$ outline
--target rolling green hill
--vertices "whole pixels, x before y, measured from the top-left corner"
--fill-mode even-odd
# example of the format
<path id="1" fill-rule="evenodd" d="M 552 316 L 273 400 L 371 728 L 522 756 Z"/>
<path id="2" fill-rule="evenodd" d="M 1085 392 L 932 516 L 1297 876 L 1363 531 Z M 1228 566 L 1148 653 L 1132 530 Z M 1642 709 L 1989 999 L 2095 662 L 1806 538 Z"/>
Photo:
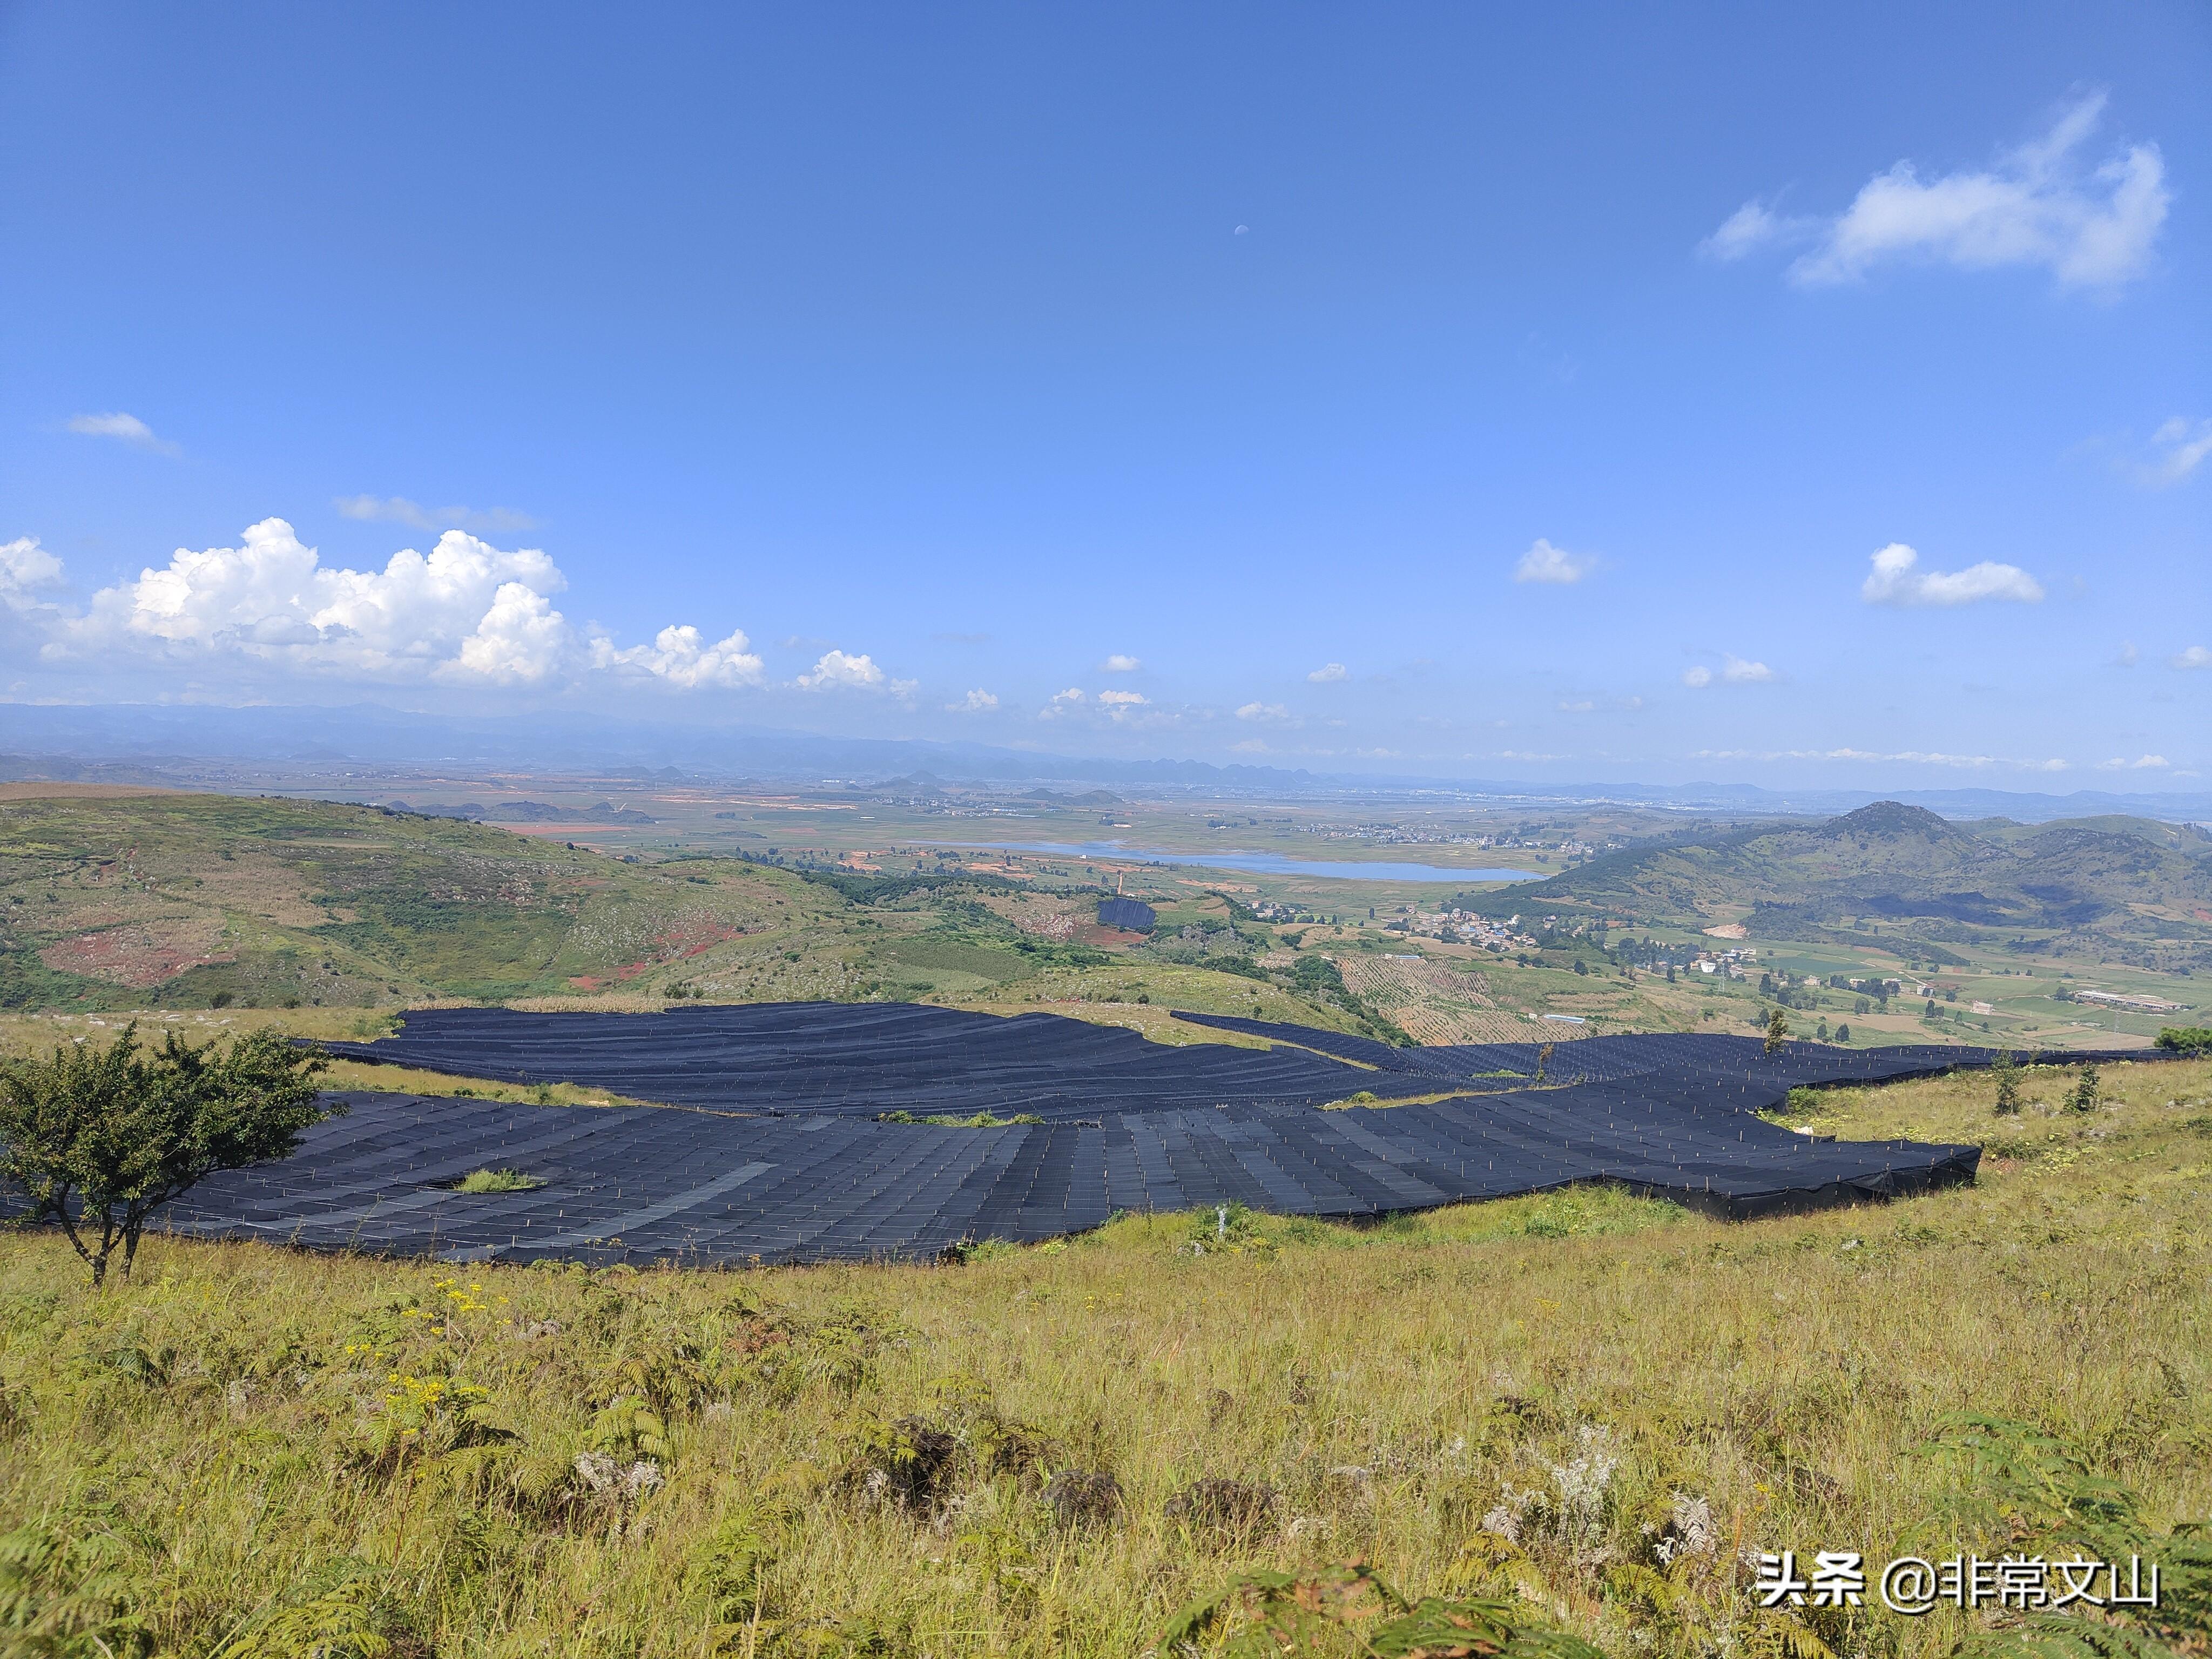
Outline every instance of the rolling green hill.
<path id="1" fill-rule="evenodd" d="M 746 939 L 782 931 L 828 902 L 791 878 L 737 864 L 640 866 L 466 822 L 346 805 L 181 793 L 89 793 L 0 800 L 0 1006 L 372 1006 L 437 995 L 496 998 L 595 989 L 655 976 Z"/>
<path id="2" fill-rule="evenodd" d="M 1918 808 L 1883 801 L 1817 825 L 1763 825 L 1689 842 L 1617 852 L 1533 886 L 1462 896 L 1462 908 L 1486 914 L 1537 911 L 1607 915 L 1639 923 L 1742 924 L 1753 938 L 1811 939 L 1842 933 L 1922 941 L 1939 960 L 1945 946 L 2003 945 L 2028 951 L 2094 949 L 2112 958 L 2160 969 L 2212 968 L 2212 842 L 2133 820 L 2073 821 L 1981 834 Z"/>
<path id="3" fill-rule="evenodd" d="M 1261 970 L 1247 953 L 1191 963 L 1082 941 L 1098 891 L 964 872 L 886 878 L 700 856 L 641 863 L 465 819 L 336 803 L 83 786 L 0 785 L 0 1010 L 73 1012 L 224 1007 L 390 1009 L 445 998 L 495 1002 L 555 996 L 653 1003 L 688 997 L 720 1001 L 921 1000 L 970 1006 L 1133 1004 L 1242 1013 L 1393 1036 L 1354 995 L 1291 969 Z"/>

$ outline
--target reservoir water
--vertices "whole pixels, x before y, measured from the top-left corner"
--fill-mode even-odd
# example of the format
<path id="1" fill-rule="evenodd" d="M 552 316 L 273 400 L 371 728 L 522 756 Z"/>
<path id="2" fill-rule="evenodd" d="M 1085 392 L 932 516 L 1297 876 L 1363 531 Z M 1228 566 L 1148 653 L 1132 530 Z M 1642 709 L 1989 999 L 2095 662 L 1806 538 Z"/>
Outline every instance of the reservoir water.
<path id="1" fill-rule="evenodd" d="M 1054 854 L 1073 860 L 1104 860 L 1194 866 L 1257 873 L 1352 880 L 1474 883 L 1544 880 L 1544 874 L 1519 869 L 1459 867 L 1408 862 L 1303 860 L 1266 852 L 1234 850 L 1195 853 L 1127 846 L 1112 840 L 1076 842 L 937 841 L 917 843 L 951 849 L 1016 851 Z"/>

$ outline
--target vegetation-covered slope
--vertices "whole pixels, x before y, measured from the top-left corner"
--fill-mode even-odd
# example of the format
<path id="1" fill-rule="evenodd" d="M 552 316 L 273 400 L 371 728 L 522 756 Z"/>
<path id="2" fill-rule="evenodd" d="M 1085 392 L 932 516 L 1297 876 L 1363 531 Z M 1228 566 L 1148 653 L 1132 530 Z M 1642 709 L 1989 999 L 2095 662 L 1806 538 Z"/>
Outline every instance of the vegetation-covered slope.
<path id="1" fill-rule="evenodd" d="M 1393 1034 L 1316 957 L 1265 969 L 1254 958 L 1268 943 L 1227 929 L 1223 902 L 1206 899 L 1234 950 L 1167 952 L 1094 925 L 1097 892 L 958 870 L 891 878 L 708 857 L 637 862 L 462 819 L 309 800 L 15 786 L 0 796 L 0 1009 L 91 1013 L 144 1008 L 393 1008 L 437 998 L 507 1000 L 550 995 L 721 1000 L 920 999 L 981 1006 L 1133 1001 Z"/>
<path id="2" fill-rule="evenodd" d="M 2212 1510 L 2212 1248 L 2202 1223 L 2212 1175 L 2212 1062 L 2109 1067 L 2095 1115 L 2055 1111 L 2073 1075 L 2030 1071 L 2021 1117 L 1994 1117 L 1986 1074 L 1819 1097 L 1822 1132 L 1990 1142 L 1980 1184 L 1896 1205 L 1729 1225 L 1599 1190 L 1456 1209 L 1362 1230 L 1240 1215 L 1127 1218 L 1088 1237 L 934 1268 L 836 1267 L 752 1275 L 449 1267 L 149 1240 L 133 1282 L 97 1296 L 59 1238 L 0 1237 L 0 1596 L 27 1652 L 250 1654 L 572 1656 L 1027 1655 L 1119 1659 L 1155 1649 L 1176 1610 L 1255 1567 L 1306 1572 L 1357 1557 L 1410 1596 L 1501 1595 L 1530 1624 L 1564 1624 L 1614 1657 L 1849 1654 L 1942 1659 L 1978 1620 L 1863 1608 L 1757 1609 L 1741 1551 L 1850 1549 L 1869 1558 L 2065 1554 L 1969 1459 L 1919 1454 L 1961 1409 L 2024 1422 L 2085 1460 L 2041 1496 L 2139 1498 L 2122 1529 L 2162 1566 L 2172 1650 L 2203 1651 L 2206 1546 L 2170 1535 Z"/>
<path id="3" fill-rule="evenodd" d="M 1807 939 L 1841 927 L 1869 927 L 1930 941 L 2064 949 L 2094 945 L 2117 958 L 2150 967 L 2212 967 L 2212 845 L 2191 836 L 2148 836 L 2132 827 L 2061 823 L 1997 836 L 1978 835 L 1919 808 L 1881 802 L 1818 825 L 1763 825 L 1681 843 L 1624 850 L 1531 886 L 1467 896 L 1467 907 L 1493 914 L 1535 911 L 1602 914 L 1638 921 L 1742 922 L 1753 936 Z"/>
<path id="4" fill-rule="evenodd" d="M 791 928 L 795 917 L 828 904 L 793 878 L 737 864 L 639 866 L 465 822 L 328 803 L 176 793 L 0 799 L 0 1006 L 74 1007 L 307 1004 L 370 1006 L 436 995 L 507 997 L 628 983 L 688 962 L 732 939 Z"/>

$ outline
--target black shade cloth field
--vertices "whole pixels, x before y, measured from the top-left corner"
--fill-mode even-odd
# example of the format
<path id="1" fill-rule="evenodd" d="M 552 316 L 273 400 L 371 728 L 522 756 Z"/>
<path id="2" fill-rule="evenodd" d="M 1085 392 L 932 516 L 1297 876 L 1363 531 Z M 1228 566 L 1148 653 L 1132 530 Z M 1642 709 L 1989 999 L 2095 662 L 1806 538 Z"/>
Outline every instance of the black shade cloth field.
<path id="1" fill-rule="evenodd" d="M 329 1042 L 334 1055 L 522 1084 L 569 1082 L 652 1102 L 738 1111 L 1036 1115 L 1055 1120 L 1190 1107 L 1313 1107 L 1366 1091 L 1386 1101 L 1468 1089 L 1489 1093 L 1535 1076 L 1540 1048 L 1535 1043 L 1401 1048 L 1342 1033 L 1231 1017 L 1177 1012 L 1178 1020 L 1259 1036 L 1278 1045 L 1266 1050 L 1202 1042 L 1176 1048 L 1147 1041 L 1138 1031 L 1039 1012 L 1010 1018 L 912 1004 L 799 1003 L 683 1007 L 656 1014 L 535 1013 L 501 1009 L 442 1009 L 411 1012 L 397 1036 L 371 1043 Z M 1632 1089 L 1637 1097 L 1763 1109 L 1797 1085 L 1887 1080 L 1990 1063 L 1993 1050 L 1931 1045 L 1857 1050 L 1795 1042 L 1770 1057 L 1759 1037 L 1648 1033 L 1560 1042 L 1543 1065 L 1546 1083 L 1610 1083 Z"/>
<path id="2" fill-rule="evenodd" d="M 1098 903 L 1097 920 L 1101 925 L 1141 933 L 1151 933 L 1156 923 L 1156 913 L 1152 906 L 1131 898 L 1115 896 L 1102 899 Z"/>
<path id="3" fill-rule="evenodd" d="M 976 1129 L 888 1124 L 835 1113 L 747 1118 L 655 1108 L 537 1107 L 370 1092 L 343 1095 L 349 1114 L 316 1127 L 291 1160 L 213 1177 L 173 1206 L 166 1221 L 176 1232 L 472 1261 L 556 1258 L 722 1265 L 931 1256 L 966 1240 L 1035 1242 L 1099 1225 L 1117 1210 L 1171 1211 L 1237 1202 L 1274 1213 L 1367 1216 L 1607 1179 L 1735 1217 L 1912 1193 L 1972 1178 L 1978 1149 L 1901 1143 L 1818 1143 L 1736 1110 L 1642 1103 L 1601 1085 L 1581 1085 L 1381 1109 L 1182 1108 L 1115 1114 L 1093 1122 Z M 545 1183 L 527 1192 L 471 1195 L 450 1190 L 468 1172 L 485 1167 L 521 1169 Z"/>
<path id="4" fill-rule="evenodd" d="M 799 1003 L 686 1007 L 656 1014 L 532 1013 L 496 1008 L 430 1010 L 410 1013 L 398 1036 L 372 1043 L 327 1043 L 334 1055 L 516 1083 L 571 1082 L 642 1100 L 726 1110 L 975 1115 L 978 1111 L 1093 1120 L 1103 1112 L 1241 1104 L 1312 1107 L 1367 1088 L 1400 1097 L 1436 1092 L 1435 1079 L 1411 1073 L 1383 1077 L 1304 1048 L 1251 1048 L 1206 1042 L 1177 1048 L 1149 1042 L 1136 1031 L 1044 1013 L 1006 1017 L 911 1004 Z"/>
<path id="5" fill-rule="evenodd" d="M 566 1080 L 696 1109 L 534 1106 L 385 1093 L 349 1094 L 349 1115 L 317 1127 L 292 1160 L 213 1178 L 172 1208 L 179 1232 L 470 1259 L 667 1260 L 720 1265 L 928 1256 L 965 1241 L 1034 1242 L 1098 1225 L 1116 1211 L 1173 1211 L 1236 1202 L 1279 1213 L 1364 1217 L 1607 1180 L 1735 1218 L 1910 1194 L 1973 1178 L 1978 1148 L 1912 1143 L 1816 1141 L 1753 1115 L 1798 1085 L 1885 1079 L 1988 1063 L 1990 1051 L 1932 1047 L 1861 1051 L 1704 1035 L 1597 1037 L 1559 1045 L 1541 1060 L 1536 1043 L 1403 1048 L 1309 1028 L 1183 1015 L 1273 1040 L 1273 1049 L 1156 1044 L 1129 1030 L 1039 1013 L 1010 1018 L 910 1005 L 797 1004 L 678 1009 L 659 1015 L 535 1014 L 501 1010 L 421 1011 L 390 1041 L 329 1045 L 337 1054 L 526 1084 Z M 983 1128 L 877 1121 L 880 1111 L 1032 1112 L 1043 1122 Z M 464 1195 L 452 1184 L 483 1168 L 516 1168 L 545 1183 L 529 1192 Z M 1402 1104 L 1316 1110 L 1364 1090 Z"/>

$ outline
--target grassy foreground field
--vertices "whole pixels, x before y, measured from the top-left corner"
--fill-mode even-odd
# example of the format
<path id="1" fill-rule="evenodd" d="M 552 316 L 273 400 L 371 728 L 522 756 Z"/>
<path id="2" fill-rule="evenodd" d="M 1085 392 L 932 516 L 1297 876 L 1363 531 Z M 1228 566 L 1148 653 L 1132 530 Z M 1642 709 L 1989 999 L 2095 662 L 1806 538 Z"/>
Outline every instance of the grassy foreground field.
<path id="1" fill-rule="evenodd" d="M 2212 1512 L 2212 1062 L 2110 1066 L 2098 1112 L 2060 1111 L 2073 1072 L 2028 1072 L 2021 1116 L 1993 1117 L 1986 1074 L 1817 1097 L 1817 1127 L 1990 1144 L 1980 1185 L 1902 1204 L 1731 1226 L 1599 1189 L 1450 1210 L 1364 1230 L 1255 1217 L 1180 1217 L 1127 1218 L 1090 1237 L 938 1267 L 850 1267 L 737 1274 L 439 1267 L 149 1239 L 135 1281 L 96 1296 L 58 1237 L 0 1237 L 0 1652 L 270 1655 L 1135 1654 L 1155 1649 L 1175 1610 L 1244 1569 L 1364 1560 L 1407 1595 L 1517 1594 L 1532 1620 L 1573 1631 L 1612 1654 L 1948 1654 L 1967 1627 L 1958 1614 L 1754 1611 L 1746 1550 L 1999 1554 L 2013 1524 L 1955 1462 L 1916 1451 L 1962 1410 L 2038 1425 L 2138 1496 L 2153 1534 Z"/>

